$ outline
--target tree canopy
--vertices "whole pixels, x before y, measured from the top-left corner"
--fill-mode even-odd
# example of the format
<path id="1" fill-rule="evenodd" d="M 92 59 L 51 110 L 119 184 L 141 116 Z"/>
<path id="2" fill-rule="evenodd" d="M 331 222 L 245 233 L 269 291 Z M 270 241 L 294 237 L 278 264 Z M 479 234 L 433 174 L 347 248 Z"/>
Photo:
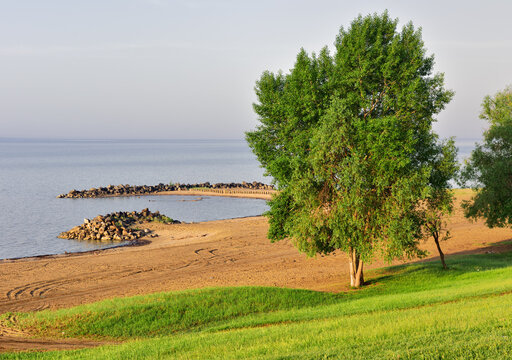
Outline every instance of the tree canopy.
<path id="1" fill-rule="evenodd" d="M 463 203 L 466 217 L 475 219 L 480 217 L 485 218 L 486 224 L 490 227 L 503 227 L 512 225 L 512 88 L 508 87 L 492 96 L 486 96 L 483 101 L 482 106 L 481 118 L 489 122 L 490 127 L 484 134 L 483 143 L 477 145 L 470 158 L 467 162 L 462 174 L 462 183 L 471 182 L 475 193 L 472 199 Z"/>
<path id="2" fill-rule="evenodd" d="M 275 241 L 290 237 L 298 249 L 310 255 L 332 252 L 339 249 L 349 254 L 352 286 L 360 286 L 363 281 L 363 263 L 371 261 L 377 253 L 387 259 L 422 255 L 417 243 L 425 236 L 426 200 L 445 193 L 454 167 L 449 155 L 454 151 L 453 142 L 440 143 L 431 126 L 434 118 L 452 98 L 453 92 L 444 89 L 443 74 L 433 74 L 434 57 L 426 55 L 420 32 L 410 23 L 397 31 L 398 19 L 392 19 L 387 12 L 354 19 L 347 31 L 342 28 L 336 38 L 334 55 L 325 47 L 317 55 L 301 50 L 289 74 L 264 72 L 255 87 L 258 102 L 253 106 L 261 125 L 246 135 L 247 140 L 266 172 L 273 177 L 279 192 L 270 202 L 268 238 Z"/>

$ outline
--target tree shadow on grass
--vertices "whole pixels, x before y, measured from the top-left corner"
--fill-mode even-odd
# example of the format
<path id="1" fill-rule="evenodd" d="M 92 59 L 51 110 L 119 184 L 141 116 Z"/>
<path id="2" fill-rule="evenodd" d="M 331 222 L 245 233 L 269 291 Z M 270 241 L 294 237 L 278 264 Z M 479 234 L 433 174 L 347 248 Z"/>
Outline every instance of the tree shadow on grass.
<path id="1" fill-rule="evenodd" d="M 473 272 L 490 270 L 509 267 L 512 266 L 512 239 L 507 239 L 481 248 L 457 252 L 446 256 L 446 260 L 448 267 L 445 271 L 442 267 L 439 256 L 427 259 L 418 260 L 410 263 L 390 266 L 371 270 L 367 273 L 367 277 L 364 288 L 368 289 L 377 288 L 388 285 L 394 282 L 401 282 L 404 278 L 408 278 L 407 282 L 422 281 L 428 281 L 429 277 L 433 276 L 438 277 L 451 277 Z"/>
<path id="2" fill-rule="evenodd" d="M 493 243 L 492 243 L 487 246 L 474 249 L 460 251 L 455 253 L 445 254 L 446 260 L 448 267 L 458 264 L 469 266 L 473 265 L 477 265 L 487 270 L 512 266 L 512 239 L 508 239 Z M 432 258 L 418 260 L 410 264 L 416 264 L 440 262 L 440 257 L 437 256 Z"/>

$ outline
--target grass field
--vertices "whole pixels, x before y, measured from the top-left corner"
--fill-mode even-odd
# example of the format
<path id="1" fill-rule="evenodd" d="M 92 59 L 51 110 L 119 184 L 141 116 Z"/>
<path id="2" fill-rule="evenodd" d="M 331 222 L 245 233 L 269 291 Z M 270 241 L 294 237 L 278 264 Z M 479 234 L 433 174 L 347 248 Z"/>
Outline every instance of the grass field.
<path id="1" fill-rule="evenodd" d="M 323 293 L 301 290 L 250 287 L 192 290 L 110 300 L 63 310 L 16 314 L 16 326 L 37 336 L 121 340 L 123 344 L 74 351 L 0 354 L 0 358 L 15 359 L 84 359 L 97 358 L 118 359 L 143 358 L 150 359 L 161 358 L 184 359 L 207 358 L 231 359 L 246 358 L 304 359 L 340 358 L 345 359 L 510 359 L 512 352 L 512 253 L 453 257 L 448 259 L 449 270 L 443 271 L 438 262 L 424 263 L 380 269 L 369 273 L 372 282 L 363 289 L 339 294 Z M 0 317 L 5 324 L 10 314 Z"/>

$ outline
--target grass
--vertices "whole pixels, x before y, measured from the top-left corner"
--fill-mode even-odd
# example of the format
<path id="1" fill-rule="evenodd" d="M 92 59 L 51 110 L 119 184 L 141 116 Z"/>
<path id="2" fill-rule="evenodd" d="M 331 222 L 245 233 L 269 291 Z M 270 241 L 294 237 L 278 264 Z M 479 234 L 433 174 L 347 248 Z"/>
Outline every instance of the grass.
<path id="1" fill-rule="evenodd" d="M 157 222 L 165 224 L 170 224 L 174 223 L 174 219 L 171 218 L 164 215 L 157 215 L 159 216 L 154 216 L 152 220 L 153 222 Z"/>
<path id="2" fill-rule="evenodd" d="M 333 294 L 290 289 L 242 287 L 240 288 L 221 288 L 164 293 L 126 298 L 119 298 L 57 311 L 47 311 L 17 314 L 17 325 L 22 329 L 43 337 L 85 337 L 99 339 L 123 339 L 169 335 L 178 332 L 188 332 L 200 329 L 251 314 L 296 309 L 312 306 L 335 303 L 338 297 Z"/>
<path id="3" fill-rule="evenodd" d="M 372 273 L 372 283 L 363 289 L 340 294 L 332 294 L 301 290 L 250 287 L 195 290 L 156 294 L 145 296 L 110 300 L 63 310 L 16 314 L 19 327 L 39 336 L 130 340 L 120 345 L 73 351 L 38 353 L 0 354 L 6 358 L 58 358 L 109 358 L 113 359 L 136 358 L 220 358 L 243 358 L 316 359 L 320 358 L 375 359 L 459 359 L 509 358 L 512 346 L 512 253 L 454 257 L 448 260 L 449 270 L 443 271 L 438 263 L 425 263 L 381 269 Z M 9 315 L 3 315 L 4 323 Z"/>

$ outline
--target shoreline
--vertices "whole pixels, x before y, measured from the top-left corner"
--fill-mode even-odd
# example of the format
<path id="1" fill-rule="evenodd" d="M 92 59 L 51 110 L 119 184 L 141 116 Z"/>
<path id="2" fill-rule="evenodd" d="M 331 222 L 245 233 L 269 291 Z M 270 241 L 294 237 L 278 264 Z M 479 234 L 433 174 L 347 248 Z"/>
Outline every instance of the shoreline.
<path id="1" fill-rule="evenodd" d="M 182 190 L 178 191 L 170 191 L 154 193 L 148 195 L 154 195 L 163 196 L 167 195 L 172 196 L 182 195 L 183 196 L 211 196 L 228 197 L 243 198 L 254 199 L 271 200 L 272 196 L 278 191 L 274 190 L 243 190 L 239 191 L 235 190 L 220 190 L 216 191 L 208 190 Z M 141 196 L 147 196 L 145 195 L 138 195 Z"/>
<path id="2" fill-rule="evenodd" d="M 21 261 L 33 261 L 41 259 L 48 259 L 64 257 L 69 257 L 85 255 L 94 253 L 98 252 L 102 252 L 114 249 L 125 247 L 130 247 L 143 246 L 147 244 L 149 240 L 143 238 L 135 240 L 121 244 L 118 243 L 108 247 L 90 250 L 69 252 L 50 254 L 34 255 L 23 257 L 19 257 L 0 259 L 0 264 L 5 263 Z"/>
<path id="3" fill-rule="evenodd" d="M 218 191 L 193 189 L 195 190 L 186 190 L 164 191 L 145 194 L 131 194 L 109 195 L 104 195 L 93 198 L 105 198 L 128 197 L 162 196 L 208 196 L 229 197 L 242 198 L 255 199 L 270 200 L 273 194 L 278 192 L 275 190 L 247 190 L 243 191 L 231 190 L 218 189 Z M 74 200 L 79 200 L 84 198 L 68 198 Z"/>
<path id="4" fill-rule="evenodd" d="M 149 195 L 164 192 L 194 191 L 220 193 L 261 193 L 270 194 L 275 190 L 273 185 L 268 185 L 254 180 L 251 184 L 244 181 L 240 183 L 219 183 L 211 184 L 208 182 L 203 183 L 187 184 L 174 183 L 167 184 L 161 183 L 157 185 L 131 185 L 127 184 L 113 185 L 109 185 L 105 187 L 91 188 L 88 190 L 78 190 L 74 189 L 66 193 L 58 195 L 57 198 L 100 198 L 112 196 L 135 195 Z"/>
<path id="5" fill-rule="evenodd" d="M 133 194 L 111 195 L 106 195 L 97 198 L 126 197 L 161 196 L 209 196 L 228 197 L 253 199 L 270 200 L 272 195 L 277 191 L 273 190 L 270 192 L 262 190 L 252 190 L 252 192 L 244 192 L 233 189 L 229 192 L 216 192 L 209 190 L 188 190 L 170 191 L 147 194 Z M 33 255 L 0 259 L 0 263 L 18 261 L 28 261 L 43 258 L 51 258 L 69 256 L 78 256 L 84 254 L 92 253 L 100 251 L 107 251 L 113 249 L 124 247 L 143 246 L 150 240 L 145 237 L 125 243 L 117 244 L 114 243 L 108 247 L 97 249 L 50 254 Z M 205 222 L 229 220 L 236 219 L 240 219 L 258 216 L 264 216 L 262 215 L 254 215 L 252 216 L 246 216 L 217 220 L 205 221 Z"/>

